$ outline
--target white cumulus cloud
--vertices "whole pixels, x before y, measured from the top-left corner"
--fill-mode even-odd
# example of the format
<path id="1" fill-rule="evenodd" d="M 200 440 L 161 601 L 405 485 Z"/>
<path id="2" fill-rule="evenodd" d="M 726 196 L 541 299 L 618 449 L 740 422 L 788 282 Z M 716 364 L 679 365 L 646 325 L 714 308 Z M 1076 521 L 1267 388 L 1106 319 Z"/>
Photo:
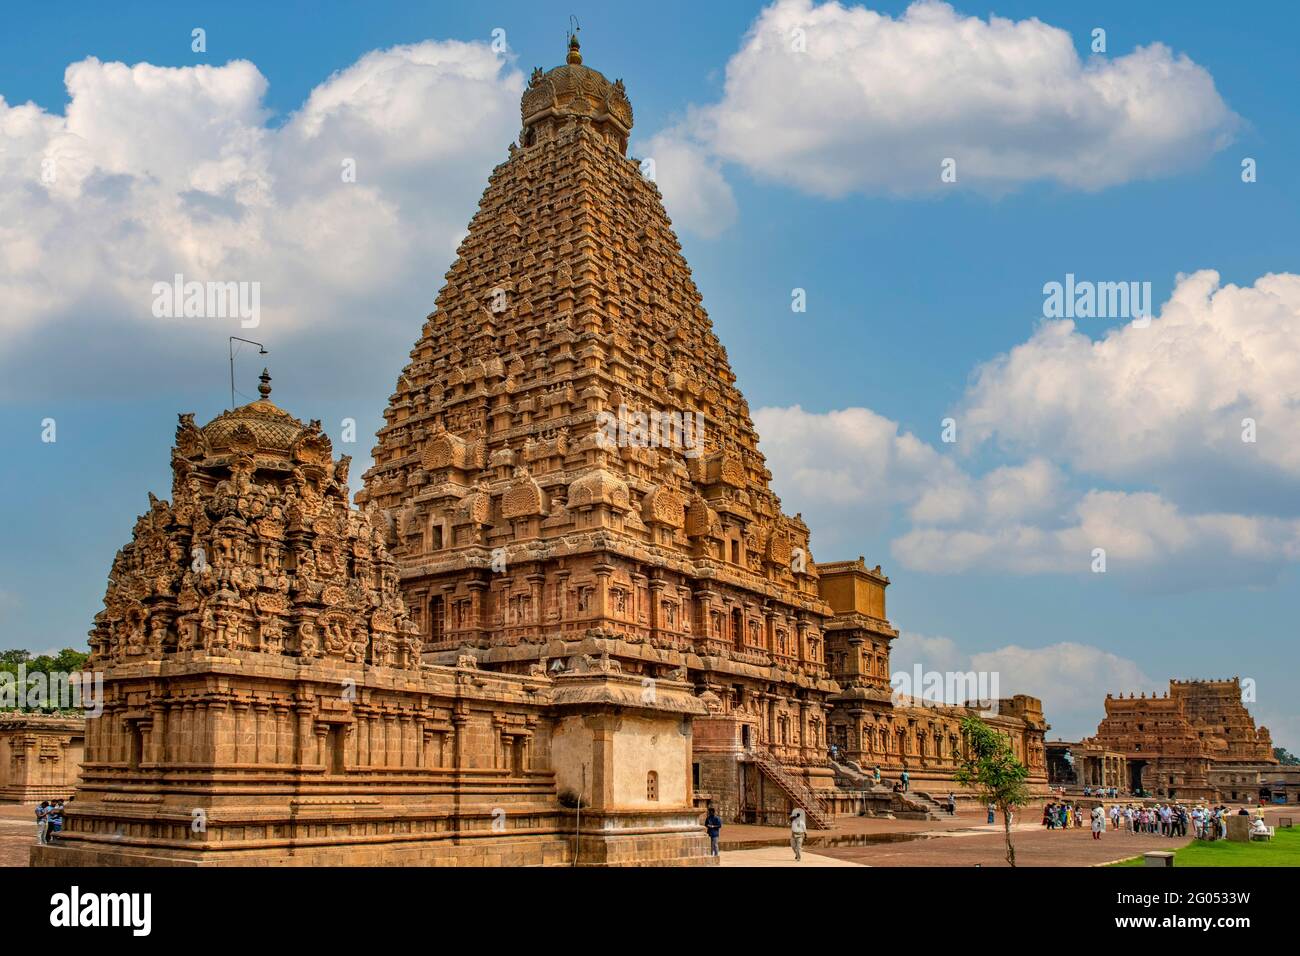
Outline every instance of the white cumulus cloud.
<path id="1" fill-rule="evenodd" d="M 1109 328 L 1099 339 L 1069 320 L 1044 322 L 1029 340 L 982 366 L 956 417 L 975 442 L 996 441 L 1003 449 L 1046 455 L 1077 470 L 1113 480 L 1150 482 L 1178 500 L 1226 511 L 1259 508 L 1300 515 L 1300 406 L 1300 274 L 1263 275 L 1250 286 L 1223 285 L 1217 272 L 1206 270 L 1179 277 L 1170 299 L 1145 328 L 1135 324 Z"/>
<path id="2" fill-rule="evenodd" d="M 66 68 L 69 103 L 62 115 L 0 101 L 0 297 L 0 329 L 9 334 L 0 362 L 7 388 L 38 394 L 50 384 L 104 386 L 108 368 L 115 390 L 171 374 L 186 382 L 201 368 L 198 352 L 217 354 L 229 333 L 295 346 L 297 363 L 347 354 L 346 340 L 386 341 L 389 356 L 406 351 L 419 329 L 411 320 L 411 302 L 427 308 L 488 173 L 517 133 L 522 75 L 485 44 L 428 41 L 370 53 L 317 85 L 300 109 L 276 126 L 264 102 L 268 82 L 251 62 L 175 68 L 84 60 Z M 261 325 L 252 333 L 234 319 L 159 319 L 152 314 L 153 285 L 180 272 L 187 280 L 260 283 Z M 44 348 L 38 377 L 29 356 L 33 347 Z"/>
<path id="3" fill-rule="evenodd" d="M 673 128 L 655 135 L 637 150 L 654 163 L 654 178 L 663 195 L 665 206 L 670 213 L 675 227 L 691 232 L 704 238 L 715 238 L 733 224 L 737 215 L 737 206 L 731 189 L 724 177 L 718 160 Z"/>
<path id="4" fill-rule="evenodd" d="M 974 472 L 975 455 L 952 456 L 865 407 L 811 413 L 799 406 L 760 409 L 754 417 L 780 493 L 799 502 L 823 548 L 850 548 L 853 538 L 890 530 L 892 556 L 905 569 L 941 573 L 1091 574 L 1104 564 L 1108 579 L 1139 590 L 1176 590 L 1266 583 L 1300 559 L 1300 451 L 1291 437 L 1300 432 L 1300 275 L 1265 275 L 1248 287 L 1221 285 L 1217 272 L 1205 271 L 1179 278 L 1170 299 L 1148 324 L 1114 327 L 1095 340 L 1069 321 L 1047 322 L 1010 352 L 980 366 L 954 417 L 967 453 L 989 445 L 1005 462 Z"/>
<path id="5" fill-rule="evenodd" d="M 997 194 L 1037 180 L 1090 191 L 1137 179 L 1161 177 L 1200 162 L 1230 141 L 1240 121 L 1218 94 L 1212 76 L 1202 67 L 1157 41 L 1120 55 L 1079 56 L 1070 33 L 1039 20 L 965 16 L 946 3 L 920 0 L 896 18 L 860 6 L 799 0 L 779 0 L 762 11 L 727 64 L 721 100 L 693 109 L 670 135 L 694 140 L 715 156 L 766 179 L 786 183 L 818 196 L 837 197 L 851 193 L 913 195 L 949 188 L 939 177 L 944 160 L 954 160 L 957 184 Z"/>

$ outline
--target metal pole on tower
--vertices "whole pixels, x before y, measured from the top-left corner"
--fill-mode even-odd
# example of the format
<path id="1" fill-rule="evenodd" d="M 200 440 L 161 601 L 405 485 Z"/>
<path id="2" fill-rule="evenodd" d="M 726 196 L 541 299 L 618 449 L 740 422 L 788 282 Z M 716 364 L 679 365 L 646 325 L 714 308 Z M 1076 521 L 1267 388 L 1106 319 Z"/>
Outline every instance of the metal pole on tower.
<path id="1" fill-rule="evenodd" d="M 230 410 L 235 409 L 234 362 L 234 354 L 233 345 L 235 341 L 239 341 L 248 344 L 259 346 L 259 354 L 266 355 L 268 351 L 262 343 L 235 336 L 228 336 L 228 343 L 230 374 L 231 401 Z"/>

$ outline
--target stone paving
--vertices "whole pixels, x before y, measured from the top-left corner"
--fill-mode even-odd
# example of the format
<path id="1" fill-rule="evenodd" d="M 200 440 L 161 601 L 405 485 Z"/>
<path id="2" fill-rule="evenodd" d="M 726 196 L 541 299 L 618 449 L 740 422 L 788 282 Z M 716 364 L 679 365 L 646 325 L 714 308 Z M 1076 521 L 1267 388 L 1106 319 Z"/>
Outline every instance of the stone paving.
<path id="1" fill-rule="evenodd" d="M 987 826 L 983 814 L 961 814 L 933 822 L 850 817 L 839 819 L 830 833 L 810 832 L 805 841 L 802 863 L 795 863 L 785 828 L 730 824 L 723 828 L 721 866 L 730 867 L 822 866 L 1005 866 L 1002 825 Z M 1105 864 L 1156 849 L 1176 850 L 1191 841 L 1108 830 L 1100 841 L 1093 841 L 1089 829 L 1046 831 L 1036 822 L 1017 822 L 1013 830 L 1018 864 L 1022 866 L 1089 866 Z M 29 848 L 35 843 L 34 804 L 0 803 L 0 867 L 27 866 Z M 1280 808 L 1266 812 L 1268 823 L 1276 825 L 1278 816 L 1300 816 L 1296 811 Z M 871 840 L 861 845 L 849 845 L 856 840 Z"/>
<path id="2" fill-rule="evenodd" d="M 805 858 L 810 852 L 842 861 L 871 866 L 1006 866 L 1004 837 L 1001 824 L 988 825 L 983 814 L 959 813 L 956 817 L 933 821 L 908 821 L 873 818 L 840 818 L 830 832 L 809 832 L 805 845 Z M 1190 843 L 1190 839 L 1107 830 L 1100 840 L 1093 840 L 1089 829 L 1046 830 L 1040 825 L 1041 807 L 1013 825 L 1013 841 L 1019 866 L 1070 867 L 1103 865 L 1154 850 L 1176 850 Z M 789 857 L 784 828 L 735 825 L 723 828 L 723 862 L 726 866 L 727 847 L 751 847 L 764 842 Z M 1278 816 L 1295 814 L 1282 808 L 1266 810 L 1266 820 L 1275 826 Z M 733 848 L 732 854 L 751 852 Z"/>
<path id="3" fill-rule="evenodd" d="M 1059 867 L 1093 866 L 1112 862 L 1153 850 L 1176 850 L 1191 841 L 1183 838 L 1172 839 L 1154 835 L 1137 835 L 1114 831 L 1104 834 L 1101 840 L 1093 840 L 1090 831 L 1083 829 L 1049 831 L 1033 824 L 1015 827 L 1013 838 L 1018 866 Z M 983 826 L 975 832 L 952 832 L 931 838 L 856 846 L 821 847 L 816 851 L 838 859 L 874 866 L 1006 866 L 1004 836 L 1000 827 Z"/>
<path id="4" fill-rule="evenodd" d="M 28 866 L 28 850 L 36 841 L 34 803 L 22 804 L 0 803 L 0 867 Z"/>
<path id="5" fill-rule="evenodd" d="M 794 860 L 792 849 L 787 845 L 726 852 L 722 853 L 719 861 L 721 867 L 860 867 L 868 864 L 810 852 L 805 848 L 802 853 L 802 861 Z"/>
<path id="6" fill-rule="evenodd" d="M 853 835 L 878 835 L 931 833 L 965 829 L 983 824 L 985 817 L 971 812 L 959 813 L 954 817 L 945 816 L 938 820 L 908 820 L 873 817 L 843 816 L 837 817 L 829 834 L 831 838 Z M 728 824 L 723 827 L 721 843 L 723 848 L 739 849 L 768 844 L 775 840 L 787 840 L 783 828 L 745 824 Z M 806 846 L 816 846 L 825 842 L 829 833 L 825 831 L 809 831 Z M 1041 816 L 1041 808 L 1036 811 L 1036 819 Z"/>

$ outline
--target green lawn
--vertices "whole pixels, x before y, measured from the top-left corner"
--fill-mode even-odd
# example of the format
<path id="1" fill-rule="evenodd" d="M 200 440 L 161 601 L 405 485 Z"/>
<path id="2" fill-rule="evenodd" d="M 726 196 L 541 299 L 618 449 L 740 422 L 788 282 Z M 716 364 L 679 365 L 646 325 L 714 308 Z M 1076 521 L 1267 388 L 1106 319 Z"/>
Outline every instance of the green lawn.
<path id="1" fill-rule="evenodd" d="M 1241 843 L 1224 840 L 1209 842 L 1197 840 L 1175 852 L 1175 867 L 1284 867 L 1289 866 L 1300 867 L 1300 827 L 1278 828 L 1272 841 Z M 1140 855 L 1113 865 L 1119 866 L 1143 866 L 1145 861 Z"/>

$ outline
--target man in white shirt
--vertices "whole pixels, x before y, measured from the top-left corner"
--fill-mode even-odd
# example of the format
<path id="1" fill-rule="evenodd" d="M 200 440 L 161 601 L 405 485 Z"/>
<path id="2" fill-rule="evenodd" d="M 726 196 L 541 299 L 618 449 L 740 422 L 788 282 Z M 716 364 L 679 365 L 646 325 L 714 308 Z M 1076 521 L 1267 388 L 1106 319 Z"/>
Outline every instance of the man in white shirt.
<path id="1" fill-rule="evenodd" d="M 801 849 L 806 833 L 805 812 L 800 808 L 795 808 L 790 813 L 791 844 L 796 861 L 801 861 Z"/>

